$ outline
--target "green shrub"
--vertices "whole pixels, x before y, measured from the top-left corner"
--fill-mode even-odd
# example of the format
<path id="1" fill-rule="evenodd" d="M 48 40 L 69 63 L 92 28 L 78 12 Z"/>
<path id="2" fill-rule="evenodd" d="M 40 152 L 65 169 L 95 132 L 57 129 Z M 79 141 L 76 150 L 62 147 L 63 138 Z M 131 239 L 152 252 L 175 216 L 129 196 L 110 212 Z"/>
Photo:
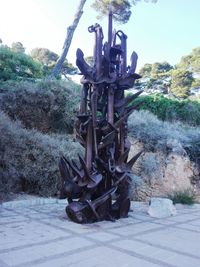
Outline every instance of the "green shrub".
<path id="1" fill-rule="evenodd" d="M 135 103 L 142 102 L 142 104 L 139 109 L 146 110 L 148 110 L 154 114 L 160 119 L 164 121 L 169 121 L 173 122 L 176 121 L 180 121 L 192 126 L 196 126 L 200 125 L 200 103 L 197 101 L 186 100 L 180 101 L 173 99 L 166 98 L 162 95 L 156 94 L 154 95 L 144 96 L 140 96 L 134 101 Z"/>
<path id="2" fill-rule="evenodd" d="M 173 202 L 173 204 L 177 204 L 178 203 L 182 204 L 191 205 L 195 203 L 195 197 L 194 192 L 188 189 L 188 190 L 181 191 L 175 192 L 173 194 L 168 196 Z"/>
<path id="3" fill-rule="evenodd" d="M 1 46 L 3 47 L 0 47 L 0 81 L 14 80 L 18 80 L 34 78 L 41 78 L 42 76 L 42 65 L 36 62 L 29 56 L 21 52 L 15 52 L 10 49 L 10 48 Z"/>
<path id="4" fill-rule="evenodd" d="M 81 145 L 73 141 L 69 136 L 63 135 L 46 135 L 34 130 L 28 130 L 22 127 L 21 123 L 18 121 L 13 122 L 11 119 L 2 112 L 0 112 L 0 130 L 1 134 L 0 143 L 0 195 L 10 192 L 16 192 L 23 191 L 30 193 L 38 194 L 44 196 L 53 196 L 57 194 L 61 184 L 60 176 L 58 166 L 60 155 L 64 155 L 71 159 L 76 159 L 77 153 L 82 154 L 83 152 Z"/>
<path id="5" fill-rule="evenodd" d="M 73 127 L 79 100 L 79 86 L 78 86 L 72 82 L 52 81 L 44 80 L 36 83 L 28 82 L 9 82 L 5 83 L 0 86 L 0 108 L 14 120 L 20 120 L 26 128 L 30 129 L 34 128 L 44 133 L 54 132 L 55 133 L 73 133 Z"/>

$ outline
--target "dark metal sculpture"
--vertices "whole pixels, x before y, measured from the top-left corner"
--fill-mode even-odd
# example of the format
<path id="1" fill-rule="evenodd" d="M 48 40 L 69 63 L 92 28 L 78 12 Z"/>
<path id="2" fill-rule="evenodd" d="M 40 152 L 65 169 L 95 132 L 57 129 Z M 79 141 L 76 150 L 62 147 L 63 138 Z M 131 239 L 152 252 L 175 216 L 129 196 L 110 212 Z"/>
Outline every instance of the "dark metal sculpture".
<path id="1" fill-rule="evenodd" d="M 75 127 L 77 138 L 81 144 L 85 149 L 85 157 L 83 158 L 79 155 L 80 164 L 78 167 L 75 161 L 70 161 L 64 157 L 61 158 L 59 165 L 60 172 L 63 180 L 63 186 L 61 192 L 61 198 L 68 198 L 68 205 L 66 208 L 66 213 L 71 220 L 78 223 L 89 223 L 102 220 L 113 220 L 126 217 L 128 216 L 130 205 L 129 193 L 131 168 L 140 155 L 141 152 L 128 161 L 128 155 L 130 148 L 130 144 L 127 138 L 127 118 L 138 105 L 131 105 L 131 103 L 141 92 L 125 97 L 124 90 L 132 88 L 136 79 L 141 78 L 135 72 L 137 61 L 137 54 L 133 52 L 131 58 L 131 65 L 127 67 L 126 52 L 126 46 L 127 36 L 120 30 L 113 33 L 112 26 L 112 12 L 109 13 L 108 34 L 108 41 L 103 44 L 103 32 L 100 25 L 96 24 L 88 28 L 89 32 L 95 33 L 94 61 L 94 65 L 90 66 L 84 59 L 84 55 L 81 49 L 77 49 L 77 58 L 76 63 L 83 76 L 81 80 L 82 86 L 82 92 L 79 115 Z"/>

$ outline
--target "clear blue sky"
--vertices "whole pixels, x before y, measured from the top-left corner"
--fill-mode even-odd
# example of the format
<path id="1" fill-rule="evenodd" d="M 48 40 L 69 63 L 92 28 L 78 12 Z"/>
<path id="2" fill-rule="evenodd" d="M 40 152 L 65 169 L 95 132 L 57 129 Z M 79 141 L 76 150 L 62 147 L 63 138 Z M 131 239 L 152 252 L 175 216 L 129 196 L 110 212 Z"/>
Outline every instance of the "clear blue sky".
<path id="1" fill-rule="evenodd" d="M 141 2 L 136 5 L 132 10 L 132 16 L 128 23 L 124 25 L 114 25 L 118 29 L 122 29 L 128 36 L 128 56 L 134 50 L 138 53 L 139 57 L 138 64 L 138 68 L 147 63 L 167 61 L 172 64 L 177 64 L 181 57 L 191 52 L 193 48 L 200 46 L 200 0 L 159 0 L 156 4 Z M 27 52 L 36 47 L 45 47 L 60 54 L 66 33 L 66 29 L 72 22 L 79 0 L 0 0 L 0 37 L 4 43 L 10 45 L 12 42 L 19 41 L 27 48 Z M 93 43 L 93 36 L 87 32 L 87 27 L 97 22 L 96 14 L 90 6 L 92 0 L 88 0 L 84 8 L 84 13 L 76 31 L 74 37 L 68 56 L 68 60 L 73 63 L 75 62 L 75 52 L 78 46 L 82 49 L 86 56 L 92 55 Z M 107 20 L 100 21 L 105 30 L 105 40 L 107 29 Z"/>

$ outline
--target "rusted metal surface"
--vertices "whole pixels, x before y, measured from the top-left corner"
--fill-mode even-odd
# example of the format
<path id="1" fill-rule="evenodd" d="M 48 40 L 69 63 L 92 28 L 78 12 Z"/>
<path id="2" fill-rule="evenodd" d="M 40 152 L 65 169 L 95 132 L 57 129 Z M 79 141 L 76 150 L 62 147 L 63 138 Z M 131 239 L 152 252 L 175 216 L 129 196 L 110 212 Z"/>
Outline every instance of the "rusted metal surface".
<path id="1" fill-rule="evenodd" d="M 99 24 L 92 25 L 88 28 L 89 32 L 94 33 L 95 37 L 94 56 L 94 65 L 90 66 L 84 59 L 84 55 L 81 49 L 77 49 L 77 58 L 76 63 L 83 76 L 81 80 L 82 86 L 82 91 L 79 115 L 78 115 L 75 129 L 78 140 L 85 149 L 85 158 L 79 157 L 80 162 L 79 166 L 74 162 L 62 157 L 60 161 L 59 167 L 63 182 L 63 186 L 61 192 L 61 198 L 68 198 L 68 205 L 66 208 L 66 213 L 71 220 L 77 223 L 90 223 L 102 220 L 113 220 L 126 217 L 128 216 L 130 205 L 129 193 L 131 180 L 131 168 L 140 155 L 141 152 L 128 161 L 128 155 L 130 148 L 130 144 L 127 137 L 127 121 L 128 117 L 137 106 L 131 106 L 132 100 L 136 98 L 141 92 L 125 97 L 124 90 L 132 88 L 136 79 L 141 78 L 135 72 L 137 61 L 137 54 L 133 52 L 131 58 L 131 65 L 127 67 L 127 60 L 126 49 L 127 36 L 120 30 L 113 33 L 112 26 L 112 12 L 109 13 L 108 34 L 108 42 L 103 43 L 103 30 Z"/>

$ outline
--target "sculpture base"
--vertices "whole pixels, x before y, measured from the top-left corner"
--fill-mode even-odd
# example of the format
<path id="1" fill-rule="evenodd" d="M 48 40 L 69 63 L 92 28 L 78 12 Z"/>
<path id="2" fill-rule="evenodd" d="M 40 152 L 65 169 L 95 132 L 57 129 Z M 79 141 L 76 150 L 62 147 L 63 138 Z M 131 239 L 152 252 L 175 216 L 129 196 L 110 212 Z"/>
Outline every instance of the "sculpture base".
<path id="1" fill-rule="evenodd" d="M 71 202 L 66 208 L 66 212 L 69 219 L 76 223 L 83 224 L 92 223 L 105 220 L 110 221 L 114 221 L 121 218 L 126 218 L 128 217 L 128 213 L 130 209 L 130 199 L 128 198 L 123 200 L 119 205 L 119 201 L 114 201 L 110 206 L 111 201 L 110 199 L 105 202 L 100 206 L 96 208 L 92 201 L 84 201 L 86 202 L 75 201 Z"/>

